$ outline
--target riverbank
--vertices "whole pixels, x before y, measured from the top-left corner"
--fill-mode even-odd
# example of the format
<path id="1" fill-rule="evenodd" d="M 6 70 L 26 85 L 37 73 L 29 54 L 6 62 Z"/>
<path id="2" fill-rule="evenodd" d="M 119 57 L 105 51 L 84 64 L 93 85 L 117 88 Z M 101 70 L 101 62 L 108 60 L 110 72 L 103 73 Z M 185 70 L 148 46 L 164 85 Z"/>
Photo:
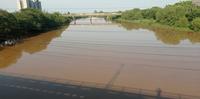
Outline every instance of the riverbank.
<path id="1" fill-rule="evenodd" d="M 188 28 L 180 27 L 176 27 L 165 25 L 158 23 L 154 20 L 127 20 L 119 18 L 118 19 L 114 19 L 115 22 L 119 23 L 124 22 L 134 24 L 142 28 L 151 29 L 158 28 L 167 30 L 171 30 L 181 32 L 179 31 L 193 33 L 194 31 Z"/>
<path id="2" fill-rule="evenodd" d="M 19 12 L 10 13 L 6 11 L 2 10 L 0 10 L 0 47 L 6 46 L 9 45 L 13 45 L 18 41 L 22 39 L 30 37 L 41 34 L 42 33 L 59 28 L 59 27 L 67 25 L 71 22 L 72 18 L 70 17 L 63 16 L 62 14 L 58 13 L 51 13 L 43 12 L 39 10 L 33 9 L 24 9 Z"/>
<path id="3" fill-rule="evenodd" d="M 121 16 L 116 16 L 111 19 L 121 21 L 127 22 L 130 22 L 136 24 L 140 24 L 146 26 L 162 28 L 171 29 L 182 31 L 193 32 L 200 32 L 200 12 L 200 8 L 199 6 L 195 6 L 191 1 L 183 1 L 173 5 L 169 5 L 163 8 L 155 7 L 148 9 L 140 9 L 136 8 L 131 10 L 124 11 Z"/>

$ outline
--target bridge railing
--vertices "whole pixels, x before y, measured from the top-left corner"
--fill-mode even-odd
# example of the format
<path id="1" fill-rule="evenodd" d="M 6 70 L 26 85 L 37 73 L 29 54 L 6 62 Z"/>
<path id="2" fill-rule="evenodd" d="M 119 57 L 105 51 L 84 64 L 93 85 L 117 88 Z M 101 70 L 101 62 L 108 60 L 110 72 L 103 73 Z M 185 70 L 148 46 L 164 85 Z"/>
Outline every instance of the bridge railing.
<path id="1" fill-rule="evenodd" d="M 112 16 L 121 15 L 121 13 L 73 13 L 71 14 L 63 14 L 66 16 L 72 16 L 70 17 L 77 16 L 75 17 L 84 16 Z"/>
<path id="2" fill-rule="evenodd" d="M 144 96 L 156 97 L 158 96 L 158 92 L 155 90 L 151 90 L 135 88 L 126 87 L 120 86 L 116 86 L 114 85 L 108 88 L 106 88 L 106 84 L 100 83 L 89 82 L 81 81 L 69 80 L 65 79 L 61 79 L 49 77 L 38 76 L 32 75 L 27 75 L 16 73 L 4 72 L 0 72 L 0 75 L 10 76 L 23 78 L 26 79 L 38 80 L 52 82 L 64 84 L 76 86 L 82 87 L 95 88 L 111 91 L 117 91 L 127 94 L 134 94 L 143 96 L 146 95 Z M 160 97 L 163 97 L 161 98 L 157 98 L 159 99 L 163 99 L 162 98 L 166 99 L 166 98 L 169 99 L 200 99 L 200 96 L 194 96 L 179 94 L 175 93 L 165 92 L 162 91 Z"/>

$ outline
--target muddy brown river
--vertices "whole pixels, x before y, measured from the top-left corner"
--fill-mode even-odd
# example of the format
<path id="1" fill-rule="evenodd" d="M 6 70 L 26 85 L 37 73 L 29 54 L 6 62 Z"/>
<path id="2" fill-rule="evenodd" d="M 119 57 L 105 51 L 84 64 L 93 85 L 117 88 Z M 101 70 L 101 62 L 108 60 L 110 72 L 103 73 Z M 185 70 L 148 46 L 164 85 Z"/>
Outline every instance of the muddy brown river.
<path id="1" fill-rule="evenodd" d="M 126 23 L 114 23 L 105 21 L 103 18 L 93 18 L 92 22 L 93 24 L 90 23 L 90 19 L 83 19 L 77 20 L 76 24 L 71 23 L 68 27 L 52 31 L 33 37 L 27 39 L 11 47 L 7 47 L 0 51 L 0 71 L 40 76 L 51 77 L 81 81 L 102 83 L 106 84 L 114 78 L 113 84 L 115 85 L 138 88 L 153 90 L 160 88 L 164 91 L 183 94 L 200 96 L 200 33 L 194 33 L 180 32 L 171 30 L 157 29 L 153 28 L 149 29 L 134 24 Z M 123 68 L 120 67 L 124 64 Z"/>

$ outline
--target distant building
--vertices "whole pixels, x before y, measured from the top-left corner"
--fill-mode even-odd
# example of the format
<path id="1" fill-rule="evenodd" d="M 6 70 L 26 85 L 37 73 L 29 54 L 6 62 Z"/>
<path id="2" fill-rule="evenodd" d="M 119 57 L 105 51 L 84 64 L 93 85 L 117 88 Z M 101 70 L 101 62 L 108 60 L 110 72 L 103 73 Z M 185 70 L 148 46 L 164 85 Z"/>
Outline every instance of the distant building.
<path id="1" fill-rule="evenodd" d="M 200 0 L 192 0 L 192 3 L 198 6 L 200 6 Z"/>
<path id="2" fill-rule="evenodd" d="M 18 0 L 17 4 L 18 3 L 17 7 L 18 5 L 18 10 L 29 8 L 38 9 L 42 10 L 40 9 L 42 9 L 41 2 L 38 0 Z"/>

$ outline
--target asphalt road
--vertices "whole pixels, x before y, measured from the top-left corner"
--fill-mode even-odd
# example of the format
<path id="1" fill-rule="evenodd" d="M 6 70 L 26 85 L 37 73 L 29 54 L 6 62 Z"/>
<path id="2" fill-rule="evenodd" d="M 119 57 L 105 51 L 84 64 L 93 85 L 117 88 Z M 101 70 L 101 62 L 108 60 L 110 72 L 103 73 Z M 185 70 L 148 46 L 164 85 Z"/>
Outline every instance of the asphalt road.
<path id="1" fill-rule="evenodd" d="M 145 96 L 138 95 L 134 94 L 125 93 L 121 92 L 108 90 L 104 89 L 93 88 L 76 86 L 74 85 L 62 84 L 46 81 L 37 80 L 21 78 L 21 77 L 8 76 L 4 75 L 0 75 L 0 99 L 156 99 L 155 97 Z"/>

